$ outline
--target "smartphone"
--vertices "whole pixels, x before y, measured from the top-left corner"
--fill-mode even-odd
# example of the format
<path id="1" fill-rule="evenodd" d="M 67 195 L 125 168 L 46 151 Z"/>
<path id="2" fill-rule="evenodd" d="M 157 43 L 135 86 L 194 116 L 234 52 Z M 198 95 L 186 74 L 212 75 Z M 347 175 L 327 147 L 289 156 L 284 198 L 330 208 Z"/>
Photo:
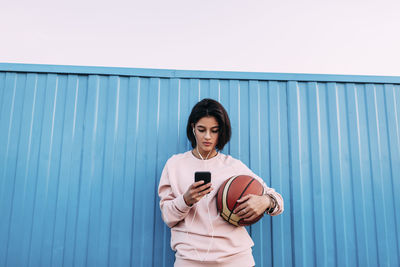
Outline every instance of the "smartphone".
<path id="1" fill-rule="evenodd" d="M 201 180 L 205 181 L 203 185 L 211 182 L 211 173 L 207 171 L 204 171 L 200 172 L 195 172 L 195 182 L 197 182 Z"/>

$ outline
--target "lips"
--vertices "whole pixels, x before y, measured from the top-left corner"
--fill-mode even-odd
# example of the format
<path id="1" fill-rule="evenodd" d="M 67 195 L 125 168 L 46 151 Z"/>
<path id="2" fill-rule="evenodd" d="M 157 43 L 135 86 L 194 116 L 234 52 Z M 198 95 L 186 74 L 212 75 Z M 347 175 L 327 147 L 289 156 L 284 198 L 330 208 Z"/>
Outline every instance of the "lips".
<path id="1" fill-rule="evenodd" d="M 207 146 L 211 146 L 213 144 L 209 142 L 203 142 L 203 145 Z"/>

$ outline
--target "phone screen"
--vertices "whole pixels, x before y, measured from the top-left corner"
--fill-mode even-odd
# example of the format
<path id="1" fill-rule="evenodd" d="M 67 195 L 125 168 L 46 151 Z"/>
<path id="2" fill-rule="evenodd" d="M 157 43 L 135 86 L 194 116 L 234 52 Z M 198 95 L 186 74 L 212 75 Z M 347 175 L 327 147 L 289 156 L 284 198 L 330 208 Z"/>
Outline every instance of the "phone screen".
<path id="1" fill-rule="evenodd" d="M 204 184 L 210 183 L 211 181 L 211 173 L 207 171 L 204 171 L 200 172 L 195 172 L 195 182 L 202 180 L 204 181 Z"/>

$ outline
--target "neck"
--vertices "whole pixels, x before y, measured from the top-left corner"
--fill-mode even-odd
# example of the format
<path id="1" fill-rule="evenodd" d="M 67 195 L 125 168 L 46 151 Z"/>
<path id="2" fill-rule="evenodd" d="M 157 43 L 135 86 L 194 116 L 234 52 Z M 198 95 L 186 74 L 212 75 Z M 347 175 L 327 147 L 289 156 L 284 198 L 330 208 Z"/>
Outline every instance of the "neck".
<path id="1" fill-rule="evenodd" d="M 195 156 L 196 157 L 200 159 L 204 159 L 204 160 L 212 158 L 216 156 L 217 154 L 217 153 L 216 149 L 211 150 L 213 151 L 207 152 L 198 150 L 197 146 L 196 148 L 192 150 L 192 152 Z"/>

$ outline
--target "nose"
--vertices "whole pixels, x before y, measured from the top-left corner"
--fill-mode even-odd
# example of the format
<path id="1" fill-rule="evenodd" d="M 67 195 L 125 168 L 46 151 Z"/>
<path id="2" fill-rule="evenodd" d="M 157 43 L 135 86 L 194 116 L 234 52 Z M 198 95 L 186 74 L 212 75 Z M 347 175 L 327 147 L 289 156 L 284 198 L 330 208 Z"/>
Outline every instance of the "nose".
<path id="1" fill-rule="evenodd" d="M 210 131 L 206 131 L 205 138 L 206 139 L 210 139 L 211 138 L 211 134 Z"/>

